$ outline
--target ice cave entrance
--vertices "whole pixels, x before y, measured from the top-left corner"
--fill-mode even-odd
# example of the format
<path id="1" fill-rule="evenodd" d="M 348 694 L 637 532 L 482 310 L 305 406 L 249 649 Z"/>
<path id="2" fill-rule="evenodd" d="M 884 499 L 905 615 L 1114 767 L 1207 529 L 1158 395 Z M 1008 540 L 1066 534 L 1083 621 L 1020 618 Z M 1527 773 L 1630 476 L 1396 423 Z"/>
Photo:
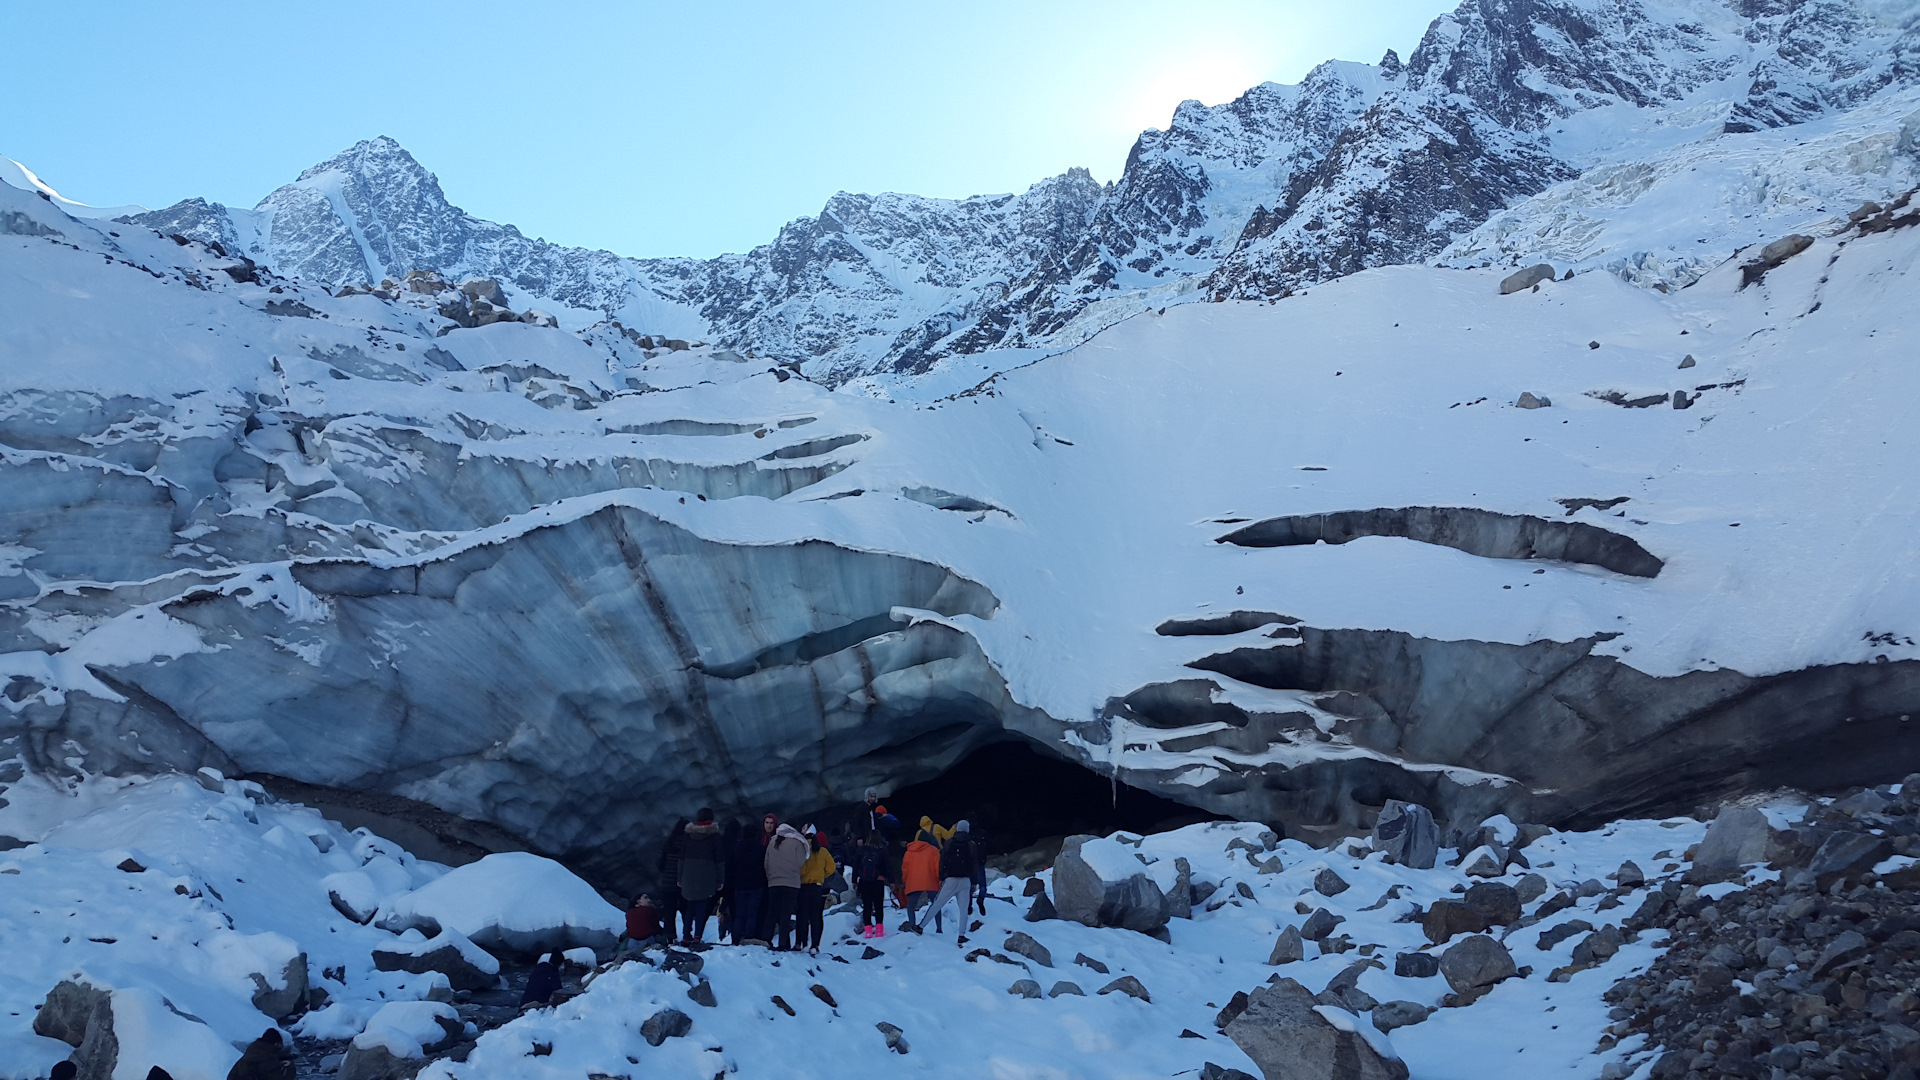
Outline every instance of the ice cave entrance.
<path id="1" fill-rule="evenodd" d="M 882 801 L 910 833 L 923 814 L 948 827 L 963 817 L 985 833 L 987 851 L 1001 869 L 1035 869 L 1050 864 L 1065 836 L 1076 834 L 1106 835 L 1118 829 L 1142 834 L 1220 818 L 1215 814 L 1127 785 L 1037 749 L 1023 741 L 1004 741 L 982 747 L 933 780 L 898 789 Z"/>

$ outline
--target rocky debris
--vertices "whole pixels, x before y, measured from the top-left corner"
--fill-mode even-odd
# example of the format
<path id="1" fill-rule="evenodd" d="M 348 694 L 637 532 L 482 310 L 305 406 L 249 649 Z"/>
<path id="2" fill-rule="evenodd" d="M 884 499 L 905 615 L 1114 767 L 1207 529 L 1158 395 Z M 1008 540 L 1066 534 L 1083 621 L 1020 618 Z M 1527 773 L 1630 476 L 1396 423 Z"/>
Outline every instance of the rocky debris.
<path id="1" fill-rule="evenodd" d="M 1043 945 L 1026 933 L 1016 931 L 1009 934 L 1003 946 L 1007 952 L 1024 956 L 1045 967 L 1050 968 L 1054 966 L 1050 952 Z"/>
<path id="2" fill-rule="evenodd" d="M 1250 1074 L 1234 1068 L 1224 1067 L 1212 1062 L 1206 1062 L 1199 1073 L 1199 1080 L 1256 1080 Z"/>
<path id="3" fill-rule="evenodd" d="M 790 1004 L 785 1001 L 784 998 L 778 995 L 773 995 L 770 999 L 771 1003 L 787 1015 L 791 1017 L 798 1015 Z"/>
<path id="4" fill-rule="evenodd" d="M 1429 1017 L 1431 1010 L 1428 1006 L 1405 1000 L 1396 1000 L 1376 1005 L 1370 1013 L 1371 1021 L 1378 1030 L 1388 1034 L 1397 1028 L 1420 1023 Z"/>
<path id="5" fill-rule="evenodd" d="M 1536 944 L 1537 948 L 1543 951 L 1549 951 L 1565 940 L 1593 930 L 1592 924 L 1582 919 L 1573 919 L 1558 924 L 1539 935 Z"/>
<path id="6" fill-rule="evenodd" d="M 1420 952 L 1399 953 L 1395 959 L 1394 974 L 1399 977 L 1420 978 L 1432 977 L 1439 974 L 1440 970 L 1439 958 L 1431 953 Z"/>
<path id="7" fill-rule="evenodd" d="M 903 1055 L 910 1052 L 910 1046 L 904 1038 L 903 1030 L 897 1026 L 885 1021 L 876 1023 L 876 1029 L 882 1033 L 888 1049 Z"/>
<path id="8" fill-rule="evenodd" d="M 1538 396 L 1529 391 L 1522 393 L 1515 402 L 1516 407 L 1523 409 L 1537 409 L 1551 407 L 1551 399 L 1545 396 Z"/>
<path id="9" fill-rule="evenodd" d="M 1451 946 L 1439 957 L 1440 972 L 1457 995 L 1468 996 L 1516 975 L 1517 969 L 1511 954 L 1502 943 L 1484 934 L 1469 935 Z"/>
<path id="10" fill-rule="evenodd" d="M 1443 898 L 1435 901 L 1426 911 L 1422 920 L 1423 934 L 1434 944 L 1444 944 L 1456 935 L 1478 933 L 1488 928 L 1484 918 L 1472 907 L 1463 901 Z"/>
<path id="11" fill-rule="evenodd" d="M 1616 924 L 1607 924 L 1589 935 L 1574 946 L 1571 958 L 1574 965 L 1583 967 L 1602 963 L 1617 954 L 1624 941 L 1621 931 Z"/>
<path id="12" fill-rule="evenodd" d="M 1167 896 L 1144 870 L 1119 880 L 1107 881 L 1079 854 L 1082 844 L 1097 837 L 1081 835 L 1067 838 L 1052 870 L 1055 905 L 1061 917 L 1090 926 L 1114 926 L 1151 934 L 1163 928 L 1172 915 Z"/>
<path id="13" fill-rule="evenodd" d="M 458 290 L 470 300 L 482 301 L 499 308 L 507 308 L 511 305 L 498 279 L 489 278 L 469 278 L 459 283 Z"/>
<path id="14" fill-rule="evenodd" d="M 1515 893 L 1522 905 L 1531 903 L 1544 895 L 1549 886 L 1547 879 L 1539 874 L 1527 874 L 1522 876 L 1514 886 Z"/>
<path id="15" fill-rule="evenodd" d="M 1192 915 L 1191 910 L 1194 903 L 1191 862 L 1184 857 L 1175 857 L 1176 879 L 1172 890 L 1167 894 L 1171 918 L 1191 919 Z"/>
<path id="16" fill-rule="evenodd" d="M 1107 965 L 1100 961 L 1090 957 L 1083 953 L 1077 953 L 1073 960 L 1074 964 L 1086 967 L 1100 974 L 1110 974 L 1109 969 Z"/>
<path id="17" fill-rule="evenodd" d="M 1763 280 L 1766 274 L 1807 249 L 1814 243 L 1813 237 L 1802 234 L 1790 234 L 1766 245 L 1756 257 L 1742 266 L 1742 288 L 1755 284 Z"/>
<path id="18" fill-rule="evenodd" d="M 1350 888 L 1349 884 L 1330 868 L 1322 868 L 1315 876 L 1313 886 L 1314 890 L 1324 896 L 1330 897 L 1338 895 Z"/>
<path id="19" fill-rule="evenodd" d="M 1321 1004 L 1346 1010 L 1357 1014 L 1369 1012 L 1378 1004 L 1377 1000 L 1358 988 L 1358 979 L 1369 970 L 1383 970 L 1385 965 L 1376 959 L 1368 958 L 1353 963 L 1332 978 L 1317 998 Z"/>
<path id="20" fill-rule="evenodd" d="M 1057 919 L 1060 917 L 1055 906 L 1043 889 L 1035 897 L 1024 918 L 1027 922 L 1038 922 Z"/>
<path id="21" fill-rule="evenodd" d="M 1432 813 L 1423 806 L 1389 799 L 1376 820 L 1369 841 L 1374 850 L 1385 852 L 1387 862 L 1417 869 L 1431 869 L 1435 864 L 1440 843 L 1440 831 Z"/>
<path id="22" fill-rule="evenodd" d="M 860 958 L 864 960 L 869 960 L 882 957 L 886 954 L 871 946 L 866 946 L 863 950 Z"/>
<path id="23" fill-rule="evenodd" d="M 1321 941 L 1328 937 L 1339 924 L 1346 921 L 1345 917 L 1335 915 L 1324 908 L 1317 908 L 1299 927 L 1299 934 L 1304 940 Z"/>
<path id="24" fill-rule="evenodd" d="M 1345 1080 L 1407 1080 L 1408 1070 L 1401 1061 L 1380 1056 L 1355 1025 L 1350 1029 L 1335 1024 L 1307 989 L 1295 980 L 1283 978 L 1249 993 L 1243 1008 L 1224 1027 L 1225 1034 L 1257 1064 L 1268 1080 L 1294 1080 L 1338 1076 Z"/>
<path id="25" fill-rule="evenodd" d="M 120 1048 L 115 1033 L 110 992 L 87 983 L 69 979 L 56 985 L 33 1017 L 32 1029 L 38 1035 L 59 1040 L 77 1049 L 69 1058 L 77 1067 L 81 1078 L 108 1078 L 114 1074 Z"/>
<path id="26" fill-rule="evenodd" d="M 1098 995 L 1119 992 L 1149 1003 L 1151 999 L 1146 988 L 1136 977 L 1129 975 L 1121 975 L 1096 992 Z"/>
<path id="27" fill-rule="evenodd" d="M 400 941 L 373 949 L 372 959 L 377 970 L 407 972 L 417 974 L 433 971 L 444 973 L 455 991 L 484 990 L 497 985 L 500 969 L 499 961 L 453 929 L 446 929 L 433 938 L 411 943 Z"/>
<path id="28" fill-rule="evenodd" d="M 703 979 L 687 990 L 687 997 L 696 1003 L 705 1007 L 717 1007 L 717 999 L 710 981 Z"/>
<path id="29" fill-rule="evenodd" d="M 1017 980 L 1010 985 L 1007 992 L 1012 995 L 1024 998 L 1037 999 L 1042 997 L 1042 989 L 1036 981 L 1030 978 Z"/>
<path id="30" fill-rule="evenodd" d="M 1500 285 L 1500 295 L 1508 295 L 1527 290 L 1541 283 L 1554 280 L 1556 272 L 1550 264 L 1541 263 L 1518 271 L 1504 278 Z"/>
<path id="31" fill-rule="evenodd" d="M 824 985 L 816 983 L 809 986 L 809 992 L 819 1000 L 830 1008 L 837 1008 L 837 1002 L 831 993 Z"/>
<path id="32" fill-rule="evenodd" d="M 677 1009 L 669 1007 L 660 1010 L 648 1017 L 641 1025 L 641 1034 L 650 1046 L 658 1047 L 668 1038 L 684 1037 L 691 1030 L 692 1022 L 688 1015 Z"/>
<path id="33" fill-rule="evenodd" d="M 1298 927 L 1289 925 L 1278 937 L 1268 959 L 1267 964 L 1276 966 L 1304 959 L 1304 940 Z"/>
<path id="34" fill-rule="evenodd" d="M 1522 903 L 1518 892 L 1513 886 L 1500 882 L 1480 882 L 1469 887 L 1463 897 L 1463 901 L 1480 919 L 1486 927 L 1513 925 L 1520 920 Z"/>
<path id="35" fill-rule="evenodd" d="M 1920 223 L 1920 208 L 1908 209 L 1915 194 L 1920 192 L 1919 188 L 1901 194 L 1884 207 L 1870 200 L 1848 214 L 1849 222 L 1863 236 L 1894 229 L 1910 227 Z"/>
<path id="36" fill-rule="evenodd" d="M 1892 843 L 1883 837 L 1863 832 L 1844 831 L 1836 833 L 1824 841 L 1807 864 L 1806 870 L 1813 878 L 1816 889 L 1825 890 L 1842 881 L 1859 879 L 1874 866 L 1893 854 Z"/>
<path id="37" fill-rule="evenodd" d="M 1672 943 L 1645 972 L 1618 980 L 1607 993 L 1614 1022 L 1600 1041 L 1602 1051 L 1631 1035 L 1645 1035 L 1655 1054 L 1652 1076 L 1911 1077 L 1920 1062 L 1920 882 L 1899 879 L 1901 869 L 1835 855 L 1824 884 L 1811 863 L 1830 843 L 1860 837 L 1831 850 L 1890 844 L 1913 851 L 1920 832 L 1920 775 L 1907 777 L 1897 797 L 1887 789 L 1857 790 L 1829 805 L 1810 805 L 1803 820 L 1773 838 L 1770 866 L 1781 876 L 1711 899 L 1680 879 L 1664 880 L 1625 924 L 1629 933 L 1664 930 Z"/>
<path id="38" fill-rule="evenodd" d="M 1739 878 L 1742 867 L 1762 861 L 1767 855 L 1771 830 L 1764 813 L 1752 807 L 1725 807 L 1717 814 L 1695 852 L 1692 866 L 1687 873 L 1687 882 L 1698 885 Z"/>
<path id="39" fill-rule="evenodd" d="M 1056 982 L 1048 992 L 1048 997 L 1058 997 L 1063 995 L 1080 996 L 1086 996 L 1084 990 L 1075 982 L 1063 980 Z"/>
<path id="40" fill-rule="evenodd" d="M 704 966 L 704 959 L 695 952 L 669 950 L 662 959 L 660 965 L 662 970 L 676 974 L 687 980 L 700 973 Z"/>

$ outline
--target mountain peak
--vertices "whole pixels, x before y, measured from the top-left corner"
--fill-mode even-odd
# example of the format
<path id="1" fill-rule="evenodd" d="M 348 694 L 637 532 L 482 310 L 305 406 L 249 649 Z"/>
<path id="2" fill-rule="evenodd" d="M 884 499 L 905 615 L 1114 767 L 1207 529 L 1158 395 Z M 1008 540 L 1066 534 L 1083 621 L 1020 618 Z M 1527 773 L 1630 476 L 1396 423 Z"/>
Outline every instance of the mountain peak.
<path id="1" fill-rule="evenodd" d="M 300 174 L 296 182 L 308 180 L 332 172 L 344 172 L 356 175 L 389 177 L 397 173 L 409 173 L 427 177 L 433 177 L 398 141 L 389 136 L 382 135 L 371 139 L 362 140 L 328 159 L 310 167 Z"/>

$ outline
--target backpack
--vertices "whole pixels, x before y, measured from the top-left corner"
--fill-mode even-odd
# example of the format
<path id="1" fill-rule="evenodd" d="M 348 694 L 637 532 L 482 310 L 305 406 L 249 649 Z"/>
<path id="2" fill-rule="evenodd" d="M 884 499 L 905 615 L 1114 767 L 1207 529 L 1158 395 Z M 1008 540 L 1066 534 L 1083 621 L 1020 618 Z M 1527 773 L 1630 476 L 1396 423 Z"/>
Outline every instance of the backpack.
<path id="1" fill-rule="evenodd" d="M 941 852 L 940 863 L 940 873 L 943 878 L 972 878 L 976 864 L 976 855 L 971 838 L 963 835 L 957 835 L 946 843 Z"/>

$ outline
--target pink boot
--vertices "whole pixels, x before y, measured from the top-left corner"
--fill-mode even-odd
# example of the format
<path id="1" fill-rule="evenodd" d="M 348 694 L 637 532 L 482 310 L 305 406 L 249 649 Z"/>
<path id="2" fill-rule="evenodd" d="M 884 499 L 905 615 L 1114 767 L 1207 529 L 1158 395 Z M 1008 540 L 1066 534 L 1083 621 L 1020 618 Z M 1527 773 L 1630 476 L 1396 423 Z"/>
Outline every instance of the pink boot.
<path id="1" fill-rule="evenodd" d="M 884 938 L 886 933 L 885 929 L 883 924 L 875 924 L 873 927 L 873 937 Z"/>

